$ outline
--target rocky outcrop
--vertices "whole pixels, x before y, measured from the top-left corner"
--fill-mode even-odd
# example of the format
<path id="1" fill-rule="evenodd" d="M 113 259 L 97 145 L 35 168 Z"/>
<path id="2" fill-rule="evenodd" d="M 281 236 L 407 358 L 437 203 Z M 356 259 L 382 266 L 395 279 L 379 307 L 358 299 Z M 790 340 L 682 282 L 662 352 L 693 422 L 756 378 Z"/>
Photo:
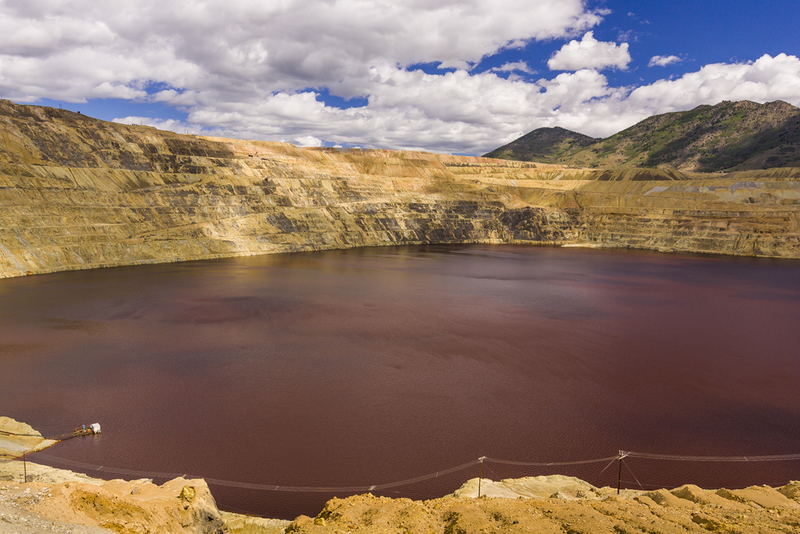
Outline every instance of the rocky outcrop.
<path id="1" fill-rule="evenodd" d="M 230 532 L 205 482 L 201 480 L 174 479 L 160 486 L 149 480 L 124 481 L 120 480 L 101 481 L 78 475 L 71 477 L 50 468 L 31 464 L 31 474 L 27 483 L 0 480 L 0 532 L 39 532 L 47 530 L 67 531 L 114 532 L 122 534 L 135 534 L 147 532 L 170 532 L 192 534 L 220 534 Z M 75 478 L 65 482 L 52 480 L 51 475 L 57 480 Z"/>
<path id="2" fill-rule="evenodd" d="M 28 425 L 5 416 L 0 416 L 0 460 L 7 459 L 17 458 L 26 454 L 44 449 L 56 443 L 56 441 L 44 438 L 40 433 Z"/>
<path id="3" fill-rule="evenodd" d="M 0 444 L 11 453 L 0 461 L 0 532 L 18 533 L 50 531 L 73 532 L 116 532 L 122 534 L 136 534 L 148 532 L 171 532 L 191 534 L 220 534 L 229 532 L 205 480 L 176 478 L 160 486 L 147 479 L 128 481 L 118 480 L 104 481 L 69 471 L 57 469 L 29 462 L 24 463 L 17 458 L 24 452 L 32 452 L 53 444 L 54 440 L 44 440 L 40 433 L 26 424 L 7 417 L 0 417 Z"/>
<path id="4" fill-rule="evenodd" d="M 588 483 L 575 477 L 560 475 L 549 475 L 545 476 L 527 477 L 497 481 L 474 478 L 468 481 L 452 494 L 453 497 L 463 498 L 496 497 L 515 499 L 520 497 L 529 498 L 556 498 L 565 499 L 600 498 L 605 492 Z"/>
<path id="5" fill-rule="evenodd" d="M 653 534 L 729 532 L 787 533 L 796 531 L 800 526 L 800 502 L 797 497 L 798 481 L 776 489 L 764 486 L 752 487 L 741 490 L 704 490 L 690 484 L 670 491 L 663 489 L 650 492 L 625 490 L 619 495 L 610 488 L 595 489 L 586 497 L 567 497 L 562 491 L 545 498 L 510 495 L 477 498 L 448 496 L 440 499 L 417 501 L 362 495 L 329 501 L 322 512 L 314 518 L 300 516 L 287 529 L 287 533 L 320 534 L 347 532 L 354 534 L 405 533 L 411 534 L 435 532 L 468 534 L 533 532 L 538 533 L 612 534 L 642 532 Z M 508 486 L 520 485 L 519 481 L 503 481 Z"/>
<path id="6" fill-rule="evenodd" d="M 551 165 L 423 153 L 374 150 L 301 149 L 285 144 L 184 136 L 151 128 L 107 123 L 62 110 L 0 102 L 0 277 L 112 266 L 286 252 L 396 244 L 455 243 L 513 243 L 645 248 L 659 250 L 800 258 L 800 169 L 690 176 L 676 171 L 645 169 L 590 170 Z"/>

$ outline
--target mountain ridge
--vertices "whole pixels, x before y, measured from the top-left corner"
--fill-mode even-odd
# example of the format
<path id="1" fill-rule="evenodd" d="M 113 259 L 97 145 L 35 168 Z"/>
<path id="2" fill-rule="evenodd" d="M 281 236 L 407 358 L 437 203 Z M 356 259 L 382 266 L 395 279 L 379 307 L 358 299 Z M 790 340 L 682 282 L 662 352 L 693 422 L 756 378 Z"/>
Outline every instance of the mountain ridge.
<path id="1" fill-rule="evenodd" d="M 782 167 L 800 167 L 800 109 L 780 100 L 763 104 L 747 101 L 725 102 L 715 105 L 701 105 L 691 110 L 655 115 L 607 138 L 597 139 L 564 129 L 540 128 L 488 153 L 484 157 L 598 168 L 640 167 L 649 168 L 671 168 L 691 172 L 714 172 L 764 169 Z"/>

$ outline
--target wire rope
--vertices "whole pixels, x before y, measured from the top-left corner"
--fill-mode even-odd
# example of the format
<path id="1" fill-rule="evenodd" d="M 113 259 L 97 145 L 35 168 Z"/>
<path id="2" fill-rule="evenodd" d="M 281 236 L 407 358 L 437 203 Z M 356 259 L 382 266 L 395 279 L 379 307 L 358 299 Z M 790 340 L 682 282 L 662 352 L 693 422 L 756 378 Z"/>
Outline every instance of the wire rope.
<path id="1" fill-rule="evenodd" d="M 619 451 L 629 457 L 636 458 L 660 460 L 675 461 L 717 462 L 752 462 L 777 461 L 800 460 L 800 454 L 774 455 L 748 456 L 698 456 L 670 455 L 624 451 Z"/>
<path id="2" fill-rule="evenodd" d="M 563 462 L 526 462 L 514 461 L 491 458 L 485 458 L 486 462 L 505 464 L 509 465 L 530 466 L 544 467 L 553 466 L 581 465 L 586 464 L 606 462 L 610 460 L 617 460 L 619 456 L 611 456 L 613 457 L 608 457 L 586 460 Z"/>
<path id="3" fill-rule="evenodd" d="M 37 457 L 56 463 L 60 463 L 69 466 L 81 468 L 88 471 L 96 471 L 133 476 L 144 478 L 175 478 L 179 477 L 202 478 L 210 485 L 256 490 L 271 491 L 294 492 L 355 493 L 379 490 L 414 484 L 463 470 L 479 464 L 480 460 L 474 460 L 446 469 L 409 479 L 381 484 L 341 487 L 324 487 L 290 486 L 241 482 L 177 473 L 154 472 L 133 470 L 104 466 L 99 466 L 77 461 L 65 459 L 46 454 L 37 453 Z"/>
<path id="4" fill-rule="evenodd" d="M 90 471 L 116 474 L 142 478 L 202 478 L 210 485 L 254 490 L 287 492 L 354 493 L 368 492 L 406 486 L 426 481 L 473 467 L 483 462 L 519 466 L 546 467 L 580 465 L 609 462 L 604 470 L 615 461 L 630 458 L 677 461 L 732 462 L 748 462 L 800 460 L 800 454 L 756 456 L 701 456 L 669 455 L 624 451 L 620 450 L 619 455 L 593 459 L 562 462 L 525 462 L 483 457 L 446 469 L 404 480 L 374 485 L 317 487 L 307 486 L 291 486 L 243 482 L 197 476 L 184 473 L 172 473 L 134 470 L 114 467 L 95 465 L 73 460 L 66 459 L 42 453 L 36 453 L 36 457 L 51 462 Z M 631 475 L 636 478 L 629 466 L 625 464 Z M 642 486 L 637 478 L 636 483 Z"/>

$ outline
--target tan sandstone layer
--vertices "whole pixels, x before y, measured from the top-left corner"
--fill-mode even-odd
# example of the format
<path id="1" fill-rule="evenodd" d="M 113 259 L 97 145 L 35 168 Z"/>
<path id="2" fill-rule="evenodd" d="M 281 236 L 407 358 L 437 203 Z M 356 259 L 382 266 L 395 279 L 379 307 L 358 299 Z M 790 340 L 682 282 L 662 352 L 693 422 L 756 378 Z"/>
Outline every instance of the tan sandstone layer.
<path id="1" fill-rule="evenodd" d="M 119 125 L 60 110 L 0 102 L 0 277 L 132 264 L 179 261 L 245 255 L 397 244 L 452 243 L 509 243 L 642 248 L 656 250 L 799 258 L 800 254 L 800 169 L 775 169 L 716 175 L 690 175 L 668 170 L 642 169 L 591 170 L 481 158 L 379 150 L 302 149 L 286 144 L 184 136 L 147 127 Z"/>

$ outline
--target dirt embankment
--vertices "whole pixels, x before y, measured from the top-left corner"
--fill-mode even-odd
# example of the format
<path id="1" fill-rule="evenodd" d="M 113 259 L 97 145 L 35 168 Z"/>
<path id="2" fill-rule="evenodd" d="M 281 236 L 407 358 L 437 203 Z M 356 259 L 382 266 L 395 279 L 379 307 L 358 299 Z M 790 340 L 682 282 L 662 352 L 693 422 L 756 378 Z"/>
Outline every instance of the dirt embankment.
<path id="1" fill-rule="evenodd" d="M 0 530 L 0 534 L 22 534 L 46 532 L 68 532 L 78 534 L 113 532 L 124 534 L 161 533 L 210 534 L 275 534 L 283 531 L 288 522 L 241 516 L 220 512 L 205 480 L 177 478 L 158 486 L 148 479 L 105 481 L 74 472 L 22 461 L 23 454 L 40 450 L 57 442 L 44 439 L 39 432 L 28 425 L 7 417 L 0 417 Z"/>
<path id="2" fill-rule="evenodd" d="M 118 480 L 102 482 L 77 478 L 68 482 L 51 482 L 47 474 L 40 468 L 34 468 L 27 483 L 6 482 L 0 481 L 0 532 L 42 532 L 48 530 L 67 531 L 77 525 L 79 532 L 111 531 L 120 533 L 167 532 L 201 533 L 206 534 L 226 532 L 225 523 L 204 480 L 186 480 L 179 478 L 158 486 L 147 480 L 124 481 Z M 57 474 L 54 479 L 69 478 L 63 474 Z"/>
<path id="3" fill-rule="evenodd" d="M 28 482 L 23 484 L 21 461 L 0 461 L 0 534 L 38 533 L 47 531 L 92 534 L 107 532 L 134 534 L 164 532 L 216 534 L 301 534 L 424 534 L 434 533 L 455 534 L 518 533 L 622 534 L 631 533 L 663 534 L 720 532 L 735 533 L 791 533 L 800 531 L 800 482 L 792 482 L 780 488 L 757 486 L 739 490 L 705 490 L 689 484 L 672 490 L 641 491 L 623 490 L 619 496 L 613 488 L 597 488 L 576 478 L 559 476 L 532 477 L 494 482 L 485 478 L 481 482 L 481 498 L 477 498 L 478 479 L 471 480 L 451 496 L 425 501 L 359 495 L 343 499 L 333 498 L 316 517 L 301 516 L 292 522 L 243 516 L 219 511 L 205 481 L 178 478 L 159 486 L 146 479 L 104 481 L 76 473 L 27 462 Z"/>
<path id="4" fill-rule="evenodd" d="M 128 534 L 151 532 L 258 534 L 300 533 L 313 534 L 425 534 L 434 533 L 453 534 L 522 533 L 618 534 L 635 533 L 662 534 L 722 532 L 729 533 L 792 533 L 800 531 L 800 482 L 792 482 L 780 488 L 757 486 L 739 490 L 705 490 L 689 484 L 672 490 L 643 491 L 623 490 L 619 496 L 613 488 L 597 488 L 575 478 L 559 476 L 532 477 L 494 482 L 485 478 L 481 482 L 481 498 L 477 498 L 477 478 L 470 481 L 452 495 L 427 501 L 358 495 L 344 499 L 333 498 L 316 517 L 299 516 L 294 522 L 248 517 L 219 511 L 204 481 L 176 479 L 157 487 L 150 480 L 102 481 L 71 472 L 28 463 L 29 483 L 20 483 L 21 469 L 17 462 L 0 463 L 0 534 L 18 534 L 50 531 L 83 534 L 113 532 Z"/>
<path id="5" fill-rule="evenodd" d="M 45 532 L 58 532 L 78 534 L 92 534 L 114 532 L 120 534 L 166 533 L 205 534 L 282 534 L 289 522 L 238 515 L 220 511 L 204 480 L 176 478 L 162 485 L 155 485 L 150 479 L 105 481 L 69 471 L 27 462 L 27 482 L 23 483 L 23 470 L 22 461 L 0 461 L 0 534 L 31 534 Z"/>
<path id="6" fill-rule="evenodd" d="M 663 489 L 650 492 L 625 490 L 619 495 L 611 488 L 585 488 L 589 484 L 569 482 L 549 497 L 514 497 L 514 486 L 524 494 L 536 493 L 544 488 L 557 489 L 562 481 L 552 481 L 547 477 L 502 481 L 502 497 L 485 496 L 480 498 L 455 495 L 428 501 L 417 501 L 361 495 L 348 498 L 331 500 L 316 518 L 299 516 L 286 531 L 293 534 L 328 534 L 349 532 L 353 534 L 420 534 L 432 532 L 450 534 L 509 533 L 568 534 L 674 534 L 719 532 L 736 533 L 787 533 L 800 531 L 800 481 L 776 489 L 764 486 L 735 490 L 704 490 L 690 484 L 670 491 Z M 494 483 L 483 480 L 490 489 Z M 470 481 L 473 490 L 478 483 Z"/>
<path id="7" fill-rule="evenodd" d="M 48 447 L 56 443 L 54 440 L 46 439 L 37 431 L 30 426 L 24 423 L 18 422 L 8 417 L 0 416 L 0 460 L 20 457 L 25 453 L 34 452 Z"/>

